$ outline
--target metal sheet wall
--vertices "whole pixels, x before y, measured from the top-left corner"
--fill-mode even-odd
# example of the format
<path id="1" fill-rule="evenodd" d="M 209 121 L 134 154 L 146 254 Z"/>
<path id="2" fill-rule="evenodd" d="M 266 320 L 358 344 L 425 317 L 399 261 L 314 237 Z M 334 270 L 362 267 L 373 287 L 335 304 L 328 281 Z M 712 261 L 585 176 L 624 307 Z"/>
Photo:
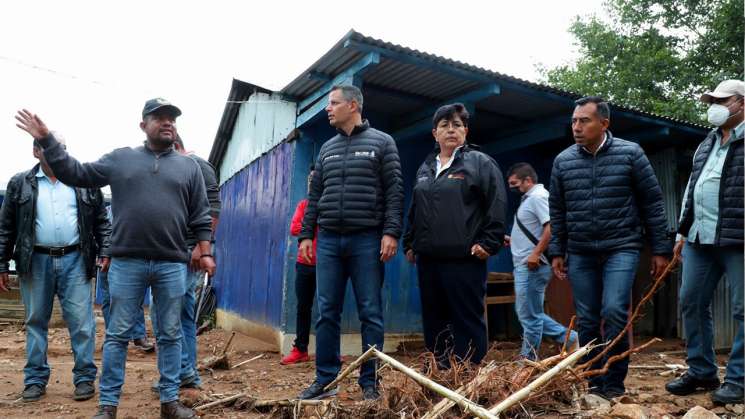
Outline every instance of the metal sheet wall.
<path id="1" fill-rule="evenodd" d="M 216 253 L 218 264 L 218 271 L 215 278 L 215 286 L 219 308 L 236 314 L 245 319 L 278 328 L 281 324 L 285 259 L 288 232 L 289 190 L 291 177 L 292 153 L 292 144 L 282 143 L 251 163 L 221 186 L 222 211 L 216 237 Z"/>
<path id="2" fill-rule="evenodd" d="M 239 171 L 284 140 L 295 127 L 295 103 L 282 100 L 277 94 L 254 93 L 246 102 L 242 104 L 224 157 L 219 169 L 220 184 L 225 182 Z"/>

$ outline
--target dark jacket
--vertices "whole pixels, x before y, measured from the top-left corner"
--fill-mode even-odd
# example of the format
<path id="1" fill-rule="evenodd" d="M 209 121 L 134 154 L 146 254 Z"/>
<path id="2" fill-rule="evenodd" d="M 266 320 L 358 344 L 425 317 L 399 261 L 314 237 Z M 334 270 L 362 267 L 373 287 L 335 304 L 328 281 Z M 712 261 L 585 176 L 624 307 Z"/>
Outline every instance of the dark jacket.
<path id="1" fill-rule="evenodd" d="M 308 198 L 308 203 L 299 240 L 312 239 L 317 225 L 322 229 L 343 234 L 374 228 L 381 228 L 383 233 L 397 238 L 401 236 L 403 209 L 403 184 L 400 161 L 396 144 L 390 135 L 370 127 L 365 120 L 361 125 L 355 127 L 349 137 L 342 131 L 322 145 L 315 165 Z"/>
<path id="2" fill-rule="evenodd" d="M 39 169 L 39 164 L 29 171 L 18 173 L 9 181 L 0 213 L 0 272 L 8 272 L 9 259 L 14 259 L 16 263 L 16 271 L 20 274 L 28 274 L 31 269 L 31 258 L 35 241 L 36 204 L 38 193 L 38 185 L 36 175 Z M 108 219 L 104 200 L 100 189 L 89 189 L 75 188 L 76 201 L 78 212 L 78 224 L 81 250 L 88 276 L 93 277 L 96 255 L 110 257 L 109 249 L 111 230 L 111 225 Z"/>
<path id="3" fill-rule="evenodd" d="M 438 148 L 428 156 L 418 170 L 411 205 L 409 209 L 407 230 L 404 236 L 404 251 L 413 250 L 416 254 L 449 259 L 460 259 L 471 256 L 471 246 L 478 244 L 491 255 L 496 254 L 504 240 L 506 195 L 502 174 L 496 162 L 489 156 L 477 150 L 475 146 L 467 144 L 455 153 L 451 166 L 436 177 L 436 157 L 440 150 Z"/>
<path id="4" fill-rule="evenodd" d="M 188 154 L 186 155 L 198 163 L 204 180 L 207 197 L 210 208 L 209 212 L 211 217 L 218 220 L 221 210 L 221 202 L 219 192 L 219 184 L 214 166 L 210 163 L 195 154 Z M 190 229 L 187 233 L 187 245 L 191 250 L 196 246 L 198 242 L 196 237 Z M 213 231 L 212 239 L 214 242 L 214 236 L 215 232 Z"/>
<path id="5" fill-rule="evenodd" d="M 643 150 L 638 144 L 613 137 L 609 130 L 607 140 L 594 156 L 579 145 L 572 145 L 559 154 L 554 161 L 551 179 L 549 200 L 552 236 L 549 247 L 550 257 L 564 256 L 567 251 L 575 253 L 604 252 L 626 249 L 639 249 L 643 247 L 644 231 L 651 244 L 651 250 L 653 255 L 668 255 L 672 253 L 672 240 L 668 237 L 661 189 L 654 172 Z"/>
<path id="6" fill-rule="evenodd" d="M 205 184 L 199 165 L 194 159 L 181 155 L 172 148 L 158 153 L 152 151 L 147 146 L 119 148 L 93 162 L 82 164 L 68 154 L 51 135 L 38 140 L 43 147 L 46 160 L 58 178 L 68 185 L 80 187 L 100 187 L 110 185 L 112 193 L 112 205 L 113 227 L 110 253 L 114 257 L 124 257 L 181 262 L 188 262 L 191 258 L 186 241 L 187 230 L 191 230 L 199 241 L 209 241 L 211 237 L 211 222 Z"/>
<path id="7" fill-rule="evenodd" d="M 722 170 L 719 195 L 719 215 L 716 229 L 715 246 L 743 246 L 745 209 L 744 190 L 744 156 L 745 142 L 741 134 L 737 139 L 732 137 Z M 715 129 L 714 129 L 700 145 L 694 155 L 692 173 L 687 188 L 687 197 L 681 217 L 678 233 L 687 236 L 694 220 L 693 197 L 693 190 L 717 138 Z"/>

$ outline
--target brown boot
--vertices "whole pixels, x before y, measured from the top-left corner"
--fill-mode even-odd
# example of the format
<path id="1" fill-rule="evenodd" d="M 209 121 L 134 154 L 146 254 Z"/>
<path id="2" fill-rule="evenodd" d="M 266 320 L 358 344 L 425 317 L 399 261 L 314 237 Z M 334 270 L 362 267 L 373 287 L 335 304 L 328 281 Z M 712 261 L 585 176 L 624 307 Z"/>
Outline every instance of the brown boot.
<path id="1" fill-rule="evenodd" d="M 188 408 L 183 405 L 177 400 L 169 402 L 163 403 L 161 405 L 161 419 L 195 419 L 199 417 L 196 414 L 192 409 Z"/>

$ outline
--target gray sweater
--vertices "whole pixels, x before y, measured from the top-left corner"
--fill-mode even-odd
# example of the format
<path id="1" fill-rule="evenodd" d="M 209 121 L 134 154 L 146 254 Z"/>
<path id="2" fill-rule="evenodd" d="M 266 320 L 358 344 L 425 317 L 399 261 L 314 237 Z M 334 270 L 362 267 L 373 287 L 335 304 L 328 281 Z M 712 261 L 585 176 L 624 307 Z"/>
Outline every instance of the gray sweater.
<path id="1" fill-rule="evenodd" d="M 211 229 L 210 211 L 204 182 L 199 165 L 193 159 L 179 154 L 172 149 L 156 154 L 145 146 L 120 148 L 105 155 L 97 161 L 82 164 L 68 154 L 51 135 L 38 140 L 44 149 L 44 156 L 58 179 L 67 185 L 79 187 L 102 187 L 110 184 L 112 195 L 113 232 L 111 243 L 111 257 L 128 257 L 170 261 L 188 262 L 190 258 L 186 242 L 187 230 L 191 230 L 199 241 L 210 241 Z"/>

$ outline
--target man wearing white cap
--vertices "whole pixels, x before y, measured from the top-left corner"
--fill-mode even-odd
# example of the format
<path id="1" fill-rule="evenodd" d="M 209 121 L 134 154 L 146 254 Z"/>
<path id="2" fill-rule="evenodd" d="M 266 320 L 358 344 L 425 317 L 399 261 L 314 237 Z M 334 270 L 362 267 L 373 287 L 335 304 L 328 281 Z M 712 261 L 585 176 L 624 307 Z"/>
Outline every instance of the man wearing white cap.
<path id="1" fill-rule="evenodd" d="M 668 383 L 665 388 L 672 394 L 685 395 L 701 390 L 714 390 L 711 395 L 713 402 L 721 404 L 743 403 L 744 368 L 743 323 L 743 243 L 745 210 L 744 193 L 744 133 L 745 82 L 737 80 L 724 80 L 716 89 L 701 96 L 701 101 L 710 104 L 707 114 L 708 120 L 715 127 L 699 146 L 694 155 L 692 171 L 684 197 L 675 252 L 683 257 L 682 283 L 680 291 L 680 304 L 687 348 L 687 363 L 690 369 L 683 376 Z M 711 310 L 712 297 L 723 274 L 727 276 L 732 300 L 731 305 L 737 329 L 726 371 L 724 383 L 720 386 L 713 342 L 713 324 Z"/>

